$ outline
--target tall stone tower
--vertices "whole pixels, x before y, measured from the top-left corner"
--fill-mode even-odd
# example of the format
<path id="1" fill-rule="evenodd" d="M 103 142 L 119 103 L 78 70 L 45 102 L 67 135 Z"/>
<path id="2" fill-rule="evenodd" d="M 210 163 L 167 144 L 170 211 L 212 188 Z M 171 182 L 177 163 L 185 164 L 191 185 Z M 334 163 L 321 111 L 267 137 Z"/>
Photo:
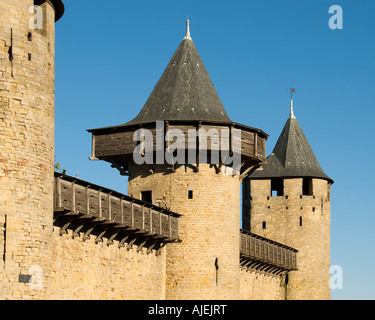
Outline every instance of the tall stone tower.
<path id="1" fill-rule="evenodd" d="M 243 195 L 243 228 L 260 235 L 292 247 L 298 249 L 298 271 L 292 272 L 286 277 L 287 289 L 287 299 L 316 299 L 323 300 L 330 299 L 329 277 L 330 259 L 330 189 L 333 182 L 322 170 L 308 142 L 293 113 L 293 99 L 291 105 L 291 113 L 272 153 L 267 159 L 267 163 L 249 175 L 244 182 Z"/>
<path id="2" fill-rule="evenodd" d="M 49 278 L 49 265 L 52 239 L 54 148 L 54 90 L 55 22 L 63 15 L 64 9 L 63 3 L 59 0 L 44 1 L 40 0 L 1 0 L 0 5 L 0 196 L 0 278 L 2 285 L 0 289 L 0 297 L 13 299 L 44 298 Z"/>
<path id="3" fill-rule="evenodd" d="M 93 159 L 101 159 L 109 162 L 124 175 L 129 175 L 128 188 L 129 195 L 182 214 L 179 223 L 180 242 L 168 244 L 166 248 L 166 299 L 239 299 L 239 265 L 240 187 L 242 180 L 253 166 L 265 160 L 265 142 L 268 136 L 263 131 L 231 122 L 220 100 L 202 61 L 190 36 L 189 20 L 186 35 L 179 46 L 143 108 L 135 119 L 121 126 L 90 130 L 93 134 Z M 238 167 L 227 159 L 239 157 Z M 144 163 L 139 163 L 139 155 L 144 156 Z M 207 154 L 207 160 L 202 159 L 203 154 Z M 215 155 L 220 156 L 214 162 Z"/>

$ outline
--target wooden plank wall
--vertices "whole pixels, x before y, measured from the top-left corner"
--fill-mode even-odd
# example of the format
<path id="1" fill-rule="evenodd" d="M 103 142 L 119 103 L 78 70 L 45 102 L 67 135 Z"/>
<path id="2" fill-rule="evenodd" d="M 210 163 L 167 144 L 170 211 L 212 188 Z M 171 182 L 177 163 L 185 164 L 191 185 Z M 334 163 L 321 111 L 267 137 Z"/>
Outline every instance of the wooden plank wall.
<path id="1" fill-rule="evenodd" d="M 111 192 L 92 189 L 89 187 L 75 182 L 64 180 L 63 176 L 59 177 L 55 177 L 55 194 L 54 198 L 56 210 L 60 210 L 75 211 L 85 215 L 90 215 L 94 217 L 103 219 L 108 221 L 153 233 L 177 240 L 179 235 L 178 224 L 178 217 L 170 214 L 154 206 L 136 203 L 113 194 Z"/>
<path id="2" fill-rule="evenodd" d="M 249 234 L 241 233 L 240 253 L 247 258 L 252 259 L 268 264 L 274 265 L 278 267 L 282 268 L 286 270 L 297 270 L 297 254 L 296 250 L 291 249 L 278 244 L 261 239 L 256 237 Z"/>

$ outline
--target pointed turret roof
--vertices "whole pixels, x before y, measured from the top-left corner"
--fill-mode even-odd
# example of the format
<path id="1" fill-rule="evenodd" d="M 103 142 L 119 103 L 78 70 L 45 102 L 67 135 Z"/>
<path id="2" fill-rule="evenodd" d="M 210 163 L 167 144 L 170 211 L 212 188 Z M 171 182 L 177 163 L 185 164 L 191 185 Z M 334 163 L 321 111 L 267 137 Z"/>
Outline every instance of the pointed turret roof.
<path id="1" fill-rule="evenodd" d="M 186 35 L 177 49 L 157 84 L 153 90 L 146 103 L 136 118 L 126 124 L 129 125 L 160 121 L 184 120 L 205 121 L 231 122 L 214 87 L 205 67 L 190 36 L 189 20 L 187 20 L 187 30 Z"/>
<path id="2" fill-rule="evenodd" d="M 259 169 L 254 171 L 249 177 L 251 179 L 284 178 L 308 177 L 328 180 L 333 184 L 333 180 L 326 175 L 320 166 L 318 161 L 307 140 L 293 112 L 293 99 L 291 102 L 291 113 L 278 140 L 272 153 L 267 159 L 267 164 L 265 164 Z"/>

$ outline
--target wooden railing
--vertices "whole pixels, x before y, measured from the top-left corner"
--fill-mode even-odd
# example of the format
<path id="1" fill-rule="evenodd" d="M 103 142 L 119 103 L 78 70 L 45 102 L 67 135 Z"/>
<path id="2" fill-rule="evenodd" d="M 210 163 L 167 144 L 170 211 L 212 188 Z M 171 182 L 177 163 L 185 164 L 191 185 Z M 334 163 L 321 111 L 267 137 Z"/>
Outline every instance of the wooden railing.
<path id="1" fill-rule="evenodd" d="M 297 270 L 297 250 L 292 248 L 243 230 L 241 230 L 240 252 L 242 260 L 241 265 L 247 267 L 254 267 L 277 271 L 288 271 Z"/>
<path id="2" fill-rule="evenodd" d="M 114 230 L 121 230 L 134 231 L 151 239 L 158 239 L 165 242 L 179 241 L 179 214 L 166 210 L 154 205 L 90 183 L 70 176 L 55 173 L 54 200 L 55 215 L 68 217 L 72 219 L 75 217 L 82 221 L 86 221 L 90 222 L 94 219 L 97 224 L 101 222 L 106 225 L 110 225 Z"/>

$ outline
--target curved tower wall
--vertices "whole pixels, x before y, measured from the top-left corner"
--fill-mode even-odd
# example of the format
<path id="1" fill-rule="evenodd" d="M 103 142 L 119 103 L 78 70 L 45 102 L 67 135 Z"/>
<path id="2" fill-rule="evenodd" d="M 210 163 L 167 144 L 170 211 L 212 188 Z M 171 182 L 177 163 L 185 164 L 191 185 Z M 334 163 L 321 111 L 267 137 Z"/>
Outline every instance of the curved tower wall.
<path id="1" fill-rule="evenodd" d="M 49 269 L 48 264 L 51 254 L 53 215 L 54 127 L 54 102 L 55 10 L 49 0 L 40 5 L 37 10 L 33 11 L 34 1 L 30 0 L 0 1 L 0 190 L 0 276 L 2 284 L 0 294 L 4 298 L 43 298 L 49 279 Z"/>
<path id="2" fill-rule="evenodd" d="M 217 174 L 214 168 L 209 165 L 200 165 L 199 172 L 195 172 L 191 166 L 179 166 L 174 173 L 167 167 L 163 165 L 155 166 L 154 174 L 150 172 L 150 167 L 144 165 L 140 166 L 132 164 L 129 168 L 128 194 L 137 198 L 142 198 L 142 192 L 152 191 L 152 202 L 157 205 L 163 206 L 182 215 L 179 222 L 179 227 L 181 243 L 168 244 L 166 250 L 167 254 L 166 271 L 166 299 L 172 300 L 187 299 L 239 299 L 239 233 L 240 211 L 240 181 L 238 176 L 225 175 L 221 173 Z"/>
<path id="3" fill-rule="evenodd" d="M 330 299 L 330 290 L 329 285 L 330 275 L 329 271 L 330 265 L 330 191 L 331 185 L 327 180 L 319 179 L 312 179 L 312 195 L 303 195 L 302 178 L 283 179 L 283 194 L 278 196 L 271 196 L 271 179 L 263 179 L 245 180 L 250 188 L 250 228 L 252 232 L 294 248 L 298 249 L 298 256 L 297 261 L 298 271 L 290 272 L 288 276 L 287 295 L 288 300 L 304 299 L 311 300 L 325 300 Z"/>

